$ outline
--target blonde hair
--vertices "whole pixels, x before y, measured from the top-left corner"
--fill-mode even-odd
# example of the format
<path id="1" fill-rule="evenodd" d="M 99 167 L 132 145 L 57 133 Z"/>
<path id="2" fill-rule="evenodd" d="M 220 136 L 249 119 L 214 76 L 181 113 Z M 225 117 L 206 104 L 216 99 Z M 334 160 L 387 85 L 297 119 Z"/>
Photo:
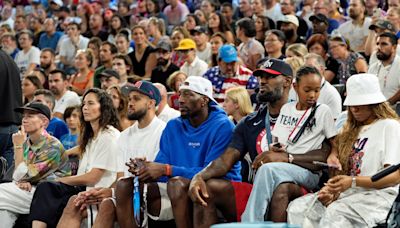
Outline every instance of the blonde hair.
<path id="1" fill-rule="evenodd" d="M 285 59 L 285 62 L 290 65 L 291 69 L 292 67 L 293 75 L 296 75 L 297 72 L 300 67 L 304 65 L 305 62 L 303 58 L 299 57 L 295 57 L 297 56 L 293 57 L 290 57 Z"/>
<path id="2" fill-rule="evenodd" d="M 150 25 L 150 23 L 156 26 L 157 28 L 160 32 L 163 37 L 165 34 L 165 24 L 163 19 L 160 19 L 156 17 L 151 17 L 148 22 Z"/>
<path id="3" fill-rule="evenodd" d="M 308 54 L 308 50 L 307 48 L 304 44 L 296 43 L 288 46 L 286 50 L 286 54 L 289 51 L 293 52 L 297 57 L 304 58 L 304 56 Z"/>
<path id="4" fill-rule="evenodd" d="M 178 75 L 182 74 L 187 78 L 188 76 L 182 71 L 175 71 L 175 72 L 171 74 L 168 78 L 166 82 L 167 86 L 172 90 L 176 92 L 174 86 L 175 88 L 175 80 Z"/>
<path id="5" fill-rule="evenodd" d="M 353 150 L 353 146 L 359 135 L 361 129 L 364 125 L 360 122 L 356 120 L 350 110 L 348 112 L 348 117 L 340 133 L 336 136 L 335 141 L 336 146 L 337 144 L 339 159 L 342 166 L 342 171 L 337 171 L 337 174 L 349 175 L 350 170 L 349 159 Z M 394 119 L 398 120 L 398 116 L 394 110 L 390 106 L 386 101 L 384 103 L 369 105 L 372 110 L 372 114 L 377 120 L 384 119 Z"/>
<path id="6" fill-rule="evenodd" d="M 225 91 L 226 98 L 228 98 L 234 102 L 234 103 L 238 104 L 239 108 L 239 112 L 241 116 L 246 116 L 254 111 L 253 110 L 251 103 L 250 97 L 248 92 L 245 88 L 241 87 L 232 87 Z"/>

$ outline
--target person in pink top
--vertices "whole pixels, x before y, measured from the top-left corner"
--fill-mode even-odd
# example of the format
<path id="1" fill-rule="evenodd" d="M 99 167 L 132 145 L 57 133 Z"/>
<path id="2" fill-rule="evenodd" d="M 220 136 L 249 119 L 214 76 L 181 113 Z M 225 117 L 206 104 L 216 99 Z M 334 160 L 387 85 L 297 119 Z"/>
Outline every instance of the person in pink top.
<path id="1" fill-rule="evenodd" d="M 169 0 L 170 4 L 164 9 L 164 13 L 167 17 L 168 19 L 168 24 L 174 26 L 179 25 L 184 21 L 186 17 L 189 13 L 188 7 L 179 0 Z"/>

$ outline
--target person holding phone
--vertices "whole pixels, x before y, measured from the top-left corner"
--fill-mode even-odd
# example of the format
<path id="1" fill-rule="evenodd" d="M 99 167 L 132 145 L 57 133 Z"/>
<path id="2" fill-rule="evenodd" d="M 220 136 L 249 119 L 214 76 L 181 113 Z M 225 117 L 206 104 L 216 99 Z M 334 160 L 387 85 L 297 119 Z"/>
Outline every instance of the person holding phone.
<path id="1" fill-rule="evenodd" d="M 327 162 L 330 165 L 338 165 L 339 169 L 332 170 L 333 175 L 322 189 L 317 193 L 307 195 L 293 201 L 288 208 L 288 223 L 297 224 L 310 227 L 373 227 L 385 220 L 392 204 L 398 193 L 398 187 L 390 187 L 399 183 L 400 172 L 395 172 L 373 183 L 370 177 L 385 167 L 400 163 L 400 141 L 396 138 L 400 133 L 400 124 L 397 115 L 387 102 L 379 87 L 378 77 L 372 74 L 358 74 L 352 76 L 347 82 L 347 97 L 343 104 L 349 107 L 347 120 L 340 133 L 336 136 L 333 148 Z"/>

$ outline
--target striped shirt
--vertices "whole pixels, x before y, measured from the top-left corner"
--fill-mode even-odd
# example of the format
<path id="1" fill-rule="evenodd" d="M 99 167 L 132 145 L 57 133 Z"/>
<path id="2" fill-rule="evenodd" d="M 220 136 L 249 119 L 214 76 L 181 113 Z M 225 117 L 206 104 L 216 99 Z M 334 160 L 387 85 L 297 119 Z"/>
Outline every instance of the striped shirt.
<path id="1" fill-rule="evenodd" d="M 209 69 L 203 76 L 205 78 L 209 80 L 213 85 L 214 92 L 213 96 L 216 101 L 221 104 L 225 101 L 225 91 L 232 87 L 238 86 L 242 86 L 248 89 L 254 89 L 258 86 L 258 82 L 257 78 L 252 75 L 252 71 L 240 65 L 237 72 L 235 76 L 230 78 L 224 77 L 221 73 L 219 66 L 216 66 Z"/>

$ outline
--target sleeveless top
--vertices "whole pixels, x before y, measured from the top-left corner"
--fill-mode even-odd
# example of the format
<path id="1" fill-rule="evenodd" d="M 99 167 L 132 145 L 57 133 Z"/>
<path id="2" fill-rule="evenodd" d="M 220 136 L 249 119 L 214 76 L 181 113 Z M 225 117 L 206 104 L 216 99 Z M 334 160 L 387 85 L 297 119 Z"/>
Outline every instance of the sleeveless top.
<path id="1" fill-rule="evenodd" d="M 364 59 L 364 57 L 358 53 L 356 52 L 351 52 L 349 56 L 345 61 L 341 61 L 341 62 L 338 73 L 336 77 L 338 78 L 339 82 L 339 84 L 346 84 L 346 82 L 350 76 L 351 76 L 358 73 L 355 66 L 355 62 L 359 59 Z"/>
<path id="2" fill-rule="evenodd" d="M 136 57 L 135 56 L 136 49 L 135 49 L 130 53 L 128 55 L 130 58 L 132 62 L 133 67 L 133 71 L 135 75 L 143 77 L 145 75 L 146 71 L 145 67 L 149 56 L 154 50 L 151 46 L 147 46 L 140 61 L 137 61 Z"/>
<path id="3" fill-rule="evenodd" d="M 76 82 L 75 80 L 79 73 L 77 73 L 75 74 L 73 79 L 72 80 L 71 84 L 75 87 L 82 90 L 85 90 L 86 87 L 89 82 L 93 76 L 94 75 L 94 71 L 92 70 L 91 69 L 87 75 L 85 80 L 80 82 Z"/>

